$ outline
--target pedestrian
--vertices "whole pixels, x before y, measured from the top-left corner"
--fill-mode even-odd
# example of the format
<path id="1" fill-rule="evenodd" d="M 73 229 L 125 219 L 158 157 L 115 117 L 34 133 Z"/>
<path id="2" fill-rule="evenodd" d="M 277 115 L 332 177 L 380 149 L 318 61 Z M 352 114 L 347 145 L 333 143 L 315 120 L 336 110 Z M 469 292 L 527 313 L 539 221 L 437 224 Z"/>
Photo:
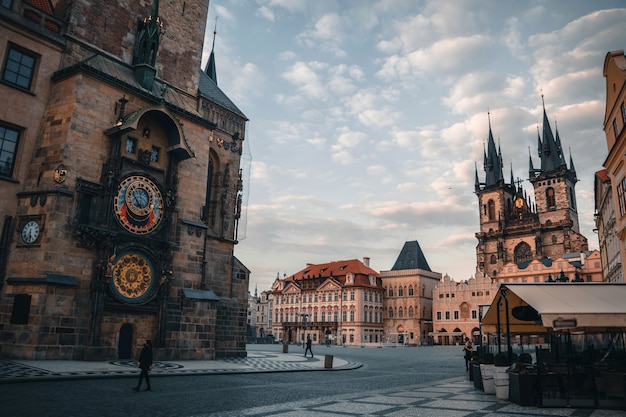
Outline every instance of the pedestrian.
<path id="1" fill-rule="evenodd" d="M 149 391 L 151 390 L 149 378 L 149 372 L 152 368 L 153 364 L 153 359 L 152 344 L 150 340 L 146 340 L 140 354 L 138 362 L 138 366 L 141 370 L 138 383 L 136 387 L 132 387 L 134 391 L 139 391 L 142 383 L 143 378 L 145 377 L 147 388 L 144 390 Z"/>
<path id="2" fill-rule="evenodd" d="M 473 350 L 473 347 L 471 342 L 469 338 L 465 337 L 465 344 L 463 349 L 464 353 L 466 368 L 466 372 L 470 371 L 469 370 L 469 365 L 471 358 Z"/>
<path id="3" fill-rule="evenodd" d="M 307 352 L 309 352 L 311 353 L 311 357 L 313 358 L 312 347 L 312 341 L 310 337 L 310 335 L 307 336 L 305 355 L 304 353 L 305 358 L 307 354 Z"/>

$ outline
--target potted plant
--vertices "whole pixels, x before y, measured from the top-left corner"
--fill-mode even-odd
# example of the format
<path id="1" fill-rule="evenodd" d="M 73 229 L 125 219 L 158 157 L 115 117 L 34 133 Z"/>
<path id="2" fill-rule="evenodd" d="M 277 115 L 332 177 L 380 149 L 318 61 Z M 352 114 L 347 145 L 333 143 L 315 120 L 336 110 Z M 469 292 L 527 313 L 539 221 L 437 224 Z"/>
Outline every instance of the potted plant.
<path id="1" fill-rule="evenodd" d="M 482 378 L 484 392 L 488 394 L 495 394 L 495 387 L 493 378 L 494 366 L 494 356 L 491 352 L 487 352 L 483 354 L 481 359 L 480 370 Z"/>
<path id="2" fill-rule="evenodd" d="M 533 371 L 531 354 L 525 353 L 521 353 L 519 358 L 509 370 L 509 398 L 511 402 L 523 406 L 528 406 L 535 405 L 535 374 Z"/>
<path id="3" fill-rule="evenodd" d="M 494 379 L 495 393 L 497 398 L 505 400 L 508 400 L 509 396 L 509 364 L 508 355 L 505 353 L 500 352 L 494 356 Z"/>

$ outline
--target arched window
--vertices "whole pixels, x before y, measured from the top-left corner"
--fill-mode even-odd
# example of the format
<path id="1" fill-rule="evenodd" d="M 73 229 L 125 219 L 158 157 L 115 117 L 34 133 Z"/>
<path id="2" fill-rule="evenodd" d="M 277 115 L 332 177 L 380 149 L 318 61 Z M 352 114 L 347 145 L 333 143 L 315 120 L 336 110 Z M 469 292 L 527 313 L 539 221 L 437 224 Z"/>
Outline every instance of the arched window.
<path id="1" fill-rule="evenodd" d="M 410 306 L 408 312 L 410 318 L 413 318 L 414 316 L 414 310 L 412 306 Z"/>
<path id="2" fill-rule="evenodd" d="M 389 297 L 393 297 L 394 295 L 393 287 L 389 287 L 388 291 L 388 295 Z"/>
<path id="3" fill-rule="evenodd" d="M 493 254 L 492 254 L 490 259 L 490 263 L 492 264 L 496 264 L 497 263 L 497 259 L 495 255 Z"/>
<path id="4" fill-rule="evenodd" d="M 517 245 L 514 251 L 514 262 L 517 264 L 528 261 L 532 260 L 532 253 L 530 245 L 525 242 L 521 242 L 521 243 Z"/>
<path id="5" fill-rule="evenodd" d="M 398 316 L 399 318 L 403 318 L 403 308 L 401 307 L 399 307 L 398 312 Z"/>
<path id="6" fill-rule="evenodd" d="M 393 316 L 393 308 L 390 307 L 389 309 L 389 313 L 388 314 L 389 318 L 393 318 L 394 314 Z"/>
<path id="7" fill-rule="evenodd" d="M 398 289 L 398 295 L 399 297 L 403 297 L 404 295 L 403 287 L 400 286 Z"/>
<path id="8" fill-rule="evenodd" d="M 414 295 L 414 291 L 412 286 L 413 285 L 409 286 L 408 293 L 409 296 L 413 296 Z"/>
<path id="9" fill-rule="evenodd" d="M 550 187 L 546 189 L 546 200 L 547 208 L 554 208 L 556 207 L 555 194 L 554 188 Z"/>
<path id="10" fill-rule="evenodd" d="M 488 203 L 488 219 L 491 221 L 495 220 L 495 203 L 493 200 L 489 200 Z"/>
<path id="11" fill-rule="evenodd" d="M 574 195 L 574 191 L 573 187 L 569 187 L 570 197 L 571 204 L 571 208 L 575 210 L 576 208 L 576 200 Z"/>

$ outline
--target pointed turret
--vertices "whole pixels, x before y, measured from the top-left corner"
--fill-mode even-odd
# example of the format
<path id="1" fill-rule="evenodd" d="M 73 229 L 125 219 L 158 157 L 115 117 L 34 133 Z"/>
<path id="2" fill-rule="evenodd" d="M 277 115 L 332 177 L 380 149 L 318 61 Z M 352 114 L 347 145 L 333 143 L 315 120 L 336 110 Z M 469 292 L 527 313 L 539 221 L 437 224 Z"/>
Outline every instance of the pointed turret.
<path id="1" fill-rule="evenodd" d="M 485 181 L 485 187 L 488 187 L 496 185 L 503 180 L 501 151 L 496 151 L 496 147 L 492 132 L 490 120 L 490 115 L 488 112 L 489 124 L 489 129 L 486 160 L 485 165 L 486 178 Z"/>
<path id="2" fill-rule="evenodd" d="M 478 176 L 477 164 L 475 161 L 475 190 L 476 192 L 480 191 L 480 184 Z"/>
<path id="3" fill-rule="evenodd" d="M 209 58 L 207 64 L 205 68 L 205 72 L 214 82 L 217 85 L 216 67 L 215 62 L 214 50 L 215 42 L 217 31 L 216 29 L 217 25 L 217 16 L 216 20 L 213 33 L 213 40 L 212 47 Z"/>
<path id="4" fill-rule="evenodd" d="M 570 155 L 569 170 L 573 173 L 575 178 L 576 178 L 576 172 L 572 156 L 571 151 L 571 147 L 570 149 Z"/>
<path id="5" fill-rule="evenodd" d="M 156 72 L 156 60 L 158 51 L 160 44 L 160 37 L 163 25 L 158 13 L 159 4 L 158 0 L 153 0 L 150 15 L 139 22 L 135 46 L 133 53 L 133 61 L 135 78 L 146 90 L 152 90 L 153 85 Z"/>
<path id="6" fill-rule="evenodd" d="M 535 175 L 535 171 L 534 167 L 530 150 L 530 146 L 529 148 L 529 178 L 533 178 Z"/>
<path id="7" fill-rule="evenodd" d="M 547 115 L 545 108 L 545 104 L 542 94 L 543 114 L 543 140 L 541 144 L 541 151 L 540 155 L 541 161 L 541 172 L 550 172 L 558 170 L 561 166 L 562 157 L 559 152 Z"/>

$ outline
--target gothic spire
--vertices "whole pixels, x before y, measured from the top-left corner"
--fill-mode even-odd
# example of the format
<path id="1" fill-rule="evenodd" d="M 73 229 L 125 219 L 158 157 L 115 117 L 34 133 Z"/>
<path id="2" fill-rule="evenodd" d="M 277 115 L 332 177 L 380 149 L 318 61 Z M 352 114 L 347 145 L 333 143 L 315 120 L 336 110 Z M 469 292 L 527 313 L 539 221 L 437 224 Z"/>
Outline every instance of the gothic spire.
<path id="1" fill-rule="evenodd" d="M 493 186 L 496 185 L 503 180 L 501 151 L 496 149 L 496 147 L 492 132 L 490 120 L 490 113 L 488 112 L 489 133 L 488 136 L 487 153 L 485 163 L 486 178 L 485 183 L 485 187 Z"/>
<path id="2" fill-rule="evenodd" d="M 205 72 L 215 83 L 217 86 L 217 81 L 215 61 L 214 52 L 215 41 L 217 32 L 216 27 L 217 29 L 217 21 L 218 17 L 216 16 L 215 20 L 215 24 L 213 34 L 213 39 L 212 48 L 210 54 L 209 59 L 205 68 Z"/>
<path id="3" fill-rule="evenodd" d="M 545 108 L 545 104 L 542 93 L 543 117 L 543 140 L 541 146 L 541 152 L 540 156 L 541 160 L 541 171 L 545 173 L 557 170 L 561 165 L 562 157 L 559 153 L 558 147 L 549 122 Z"/>

